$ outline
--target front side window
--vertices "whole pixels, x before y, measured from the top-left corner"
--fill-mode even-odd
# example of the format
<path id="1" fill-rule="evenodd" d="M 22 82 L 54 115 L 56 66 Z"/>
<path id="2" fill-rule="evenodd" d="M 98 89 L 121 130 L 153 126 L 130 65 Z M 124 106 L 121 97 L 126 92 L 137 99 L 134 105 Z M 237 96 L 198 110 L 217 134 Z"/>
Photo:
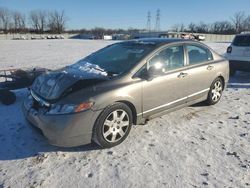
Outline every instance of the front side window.
<path id="1" fill-rule="evenodd" d="M 187 48 L 187 50 L 189 58 L 189 65 L 199 64 L 200 63 L 207 62 L 213 60 L 213 58 L 211 52 L 207 49 L 199 46 L 193 45 L 188 45 Z"/>
<path id="2" fill-rule="evenodd" d="M 157 69 L 161 68 L 163 71 L 164 72 L 180 68 L 184 66 L 184 53 L 183 46 L 170 46 L 172 47 L 168 47 L 165 49 L 156 54 L 153 58 L 150 59 L 149 63 L 149 67 L 155 66 L 154 67 Z"/>

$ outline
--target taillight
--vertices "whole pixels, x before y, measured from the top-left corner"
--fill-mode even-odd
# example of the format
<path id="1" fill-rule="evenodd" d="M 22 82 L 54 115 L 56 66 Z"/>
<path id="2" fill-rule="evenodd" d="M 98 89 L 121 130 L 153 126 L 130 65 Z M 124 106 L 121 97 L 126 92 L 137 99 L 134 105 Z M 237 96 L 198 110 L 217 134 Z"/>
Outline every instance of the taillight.
<path id="1" fill-rule="evenodd" d="M 232 51 L 232 47 L 230 45 L 227 49 L 227 53 L 231 53 Z"/>

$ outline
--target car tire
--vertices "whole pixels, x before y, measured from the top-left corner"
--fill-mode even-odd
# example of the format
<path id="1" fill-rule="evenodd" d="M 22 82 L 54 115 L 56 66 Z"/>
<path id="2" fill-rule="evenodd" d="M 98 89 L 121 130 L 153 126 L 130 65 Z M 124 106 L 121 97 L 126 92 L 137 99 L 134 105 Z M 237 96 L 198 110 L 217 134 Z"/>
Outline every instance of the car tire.
<path id="1" fill-rule="evenodd" d="M 10 105 L 14 103 L 15 103 L 16 99 L 16 95 L 12 92 L 8 90 L 0 90 L 0 102 L 2 102 L 2 104 L 6 105 Z"/>
<path id="2" fill-rule="evenodd" d="M 230 76 L 234 76 L 236 74 L 236 70 L 232 68 L 230 68 Z"/>
<path id="3" fill-rule="evenodd" d="M 213 105 L 219 102 L 221 98 L 224 87 L 224 84 L 222 79 L 218 77 L 218 78 L 215 79 L 211 85 L 208 95 L 206 102 L 209 105 Z"/>
<path id="4" fill-rule="evenodd" d="M 95 124 L 94 126 L 92 140 L 96 143 L 103 148 L 109 148 L 118 145 L 124 141 L 130 132 L 133 120 L 132 111 L 126 104 L 118 102 L 114 104 L 109 106 L 103 110 L 103 111 L 97 119 Z"/>

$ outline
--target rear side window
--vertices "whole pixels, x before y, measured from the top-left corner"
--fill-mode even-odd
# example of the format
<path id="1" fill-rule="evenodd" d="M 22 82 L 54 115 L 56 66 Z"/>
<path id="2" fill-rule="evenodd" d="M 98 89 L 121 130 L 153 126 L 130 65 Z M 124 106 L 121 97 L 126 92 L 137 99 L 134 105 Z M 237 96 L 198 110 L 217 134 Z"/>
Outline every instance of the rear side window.
<path id="1" fill-rule="evenodd" d="M 193 45 L 188 45 L 187 48 L 187 50 L 189 58 L 189 65 L 199 64 L 200 63 L 207 62 L 213 60 L 212 54 L 209 49 L 204 48 L 199 46 Z"/>
<path id="2" fill-rule="evenodd" d="M 233 45 L 236 46 L 250 46 L 250 35 L 248 36 L 236 36 L 233 42 Z"/>

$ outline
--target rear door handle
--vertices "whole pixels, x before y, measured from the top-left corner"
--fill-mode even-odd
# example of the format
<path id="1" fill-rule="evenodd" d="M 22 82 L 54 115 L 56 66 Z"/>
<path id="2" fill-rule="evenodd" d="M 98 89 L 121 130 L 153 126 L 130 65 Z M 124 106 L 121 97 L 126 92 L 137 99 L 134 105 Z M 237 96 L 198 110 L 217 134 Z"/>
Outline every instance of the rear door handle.
<path id="1" fill-rule="evenodd" d="M 178 75 L 178 78 L 183 78 L 187 76 L 189 74 L 182 72 Z"/>
<path id="2" fill-rule="evenodd" d="M 209 70 L 209 71 L 213 69 L 215 67 L 211 65 L 209 65 L 208 67 L 207 65 L 207 70 Z"/>

